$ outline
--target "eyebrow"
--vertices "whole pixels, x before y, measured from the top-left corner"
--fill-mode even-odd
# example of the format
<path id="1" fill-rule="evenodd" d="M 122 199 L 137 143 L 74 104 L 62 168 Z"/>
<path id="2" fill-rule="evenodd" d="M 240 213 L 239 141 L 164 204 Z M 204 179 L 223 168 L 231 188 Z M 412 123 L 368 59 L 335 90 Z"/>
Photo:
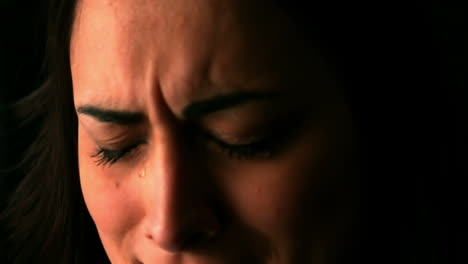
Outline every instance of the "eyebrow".
<path id="1" fill-rule="evenodd" d="M 219 95 L 213 98 L 208 99 L 195 102 L 186 107 L 182 112 L 183 116 L 187 119 L 198 119 L 211 113 L 235 107 L 248 102 L 255 101 L 259 101 L 263 100 L 272 99 L 278 96 L 278 93 L 270 92 L 237 92 L 231 94 L 223 95 Z"/>
<path id="2" fill-rule="evenodd" d="M 221 95 L 208 99 L 195 102 L 185 107 L 182 113 L 185 118 L 191 120 L 198 119 L 211 113 L 231 108 L 253 101 L 259 101 L 273 98 L 278 96 L 278 93 L 268 92 L 237 92 L 231 94 Z M 92 117 L 98 121 L 106 123 L 113 123 L 119 125 L 133 125 L 141 123 L 145 118 L 144 114 L 139 112 L 125 111 L 107 109 L 92 105 L 87 105 L 76 108 L 78 113 L 87 115 Z"/>
<path id="3" fill-rule="evenodd" d="M 112 123 L 120 125 L 132 125 L 140 123 L 144 120 L 145 117 L 143 113 L 127 111 L 122 111 L 106 109 L 91 105 L 87 105 L 77 108 L 77 112 L 83 114 L 87 115 L 92 117 L 98 121 L 108 123 Z"/>

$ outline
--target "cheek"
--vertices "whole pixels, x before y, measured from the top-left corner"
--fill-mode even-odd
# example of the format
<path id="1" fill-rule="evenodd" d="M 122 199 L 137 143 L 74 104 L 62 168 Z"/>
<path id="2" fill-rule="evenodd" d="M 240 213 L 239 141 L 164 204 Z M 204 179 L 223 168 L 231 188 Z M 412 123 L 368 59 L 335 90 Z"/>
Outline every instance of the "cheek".
<path id="1" fill-rule="evenodd" d="M 245 222 L 256 227 L 264 233 L 274 236 L 278 240 L 284 240 L 287 236 L 291 235 L 291 227 L 296 226 L 299 220 L 305 216 L 304 212 L 308 209 L 309 204 L 308 200 L 312 198 L 314 194 L 313 188 L 319 184 L 321 175 L 318 172 L 319 169 L 314 161 L 314 153 L 310 153 L 310 147 L 308 147 L 308 153 L 300 153 L 302 150 L 293 153 L 286 159 L 279 161 L 275 161 L 268 164 L 251 166 L 242 166 L 232 170 L 224 170 L 227 171 L 235 171 L 235 175 L 229 175 L 226 187 L 237 212 Z"/>
<path id="2" fill-rule="evenodd" d="M 104 166 L 98 166 L 95 162 L 94 158 L 90 157 L 94 149 L 94 144 L 84 132 L 80 130 L 79 141 L 79 165 L 81 186 L 86 205 L 101 235 L 114 240 L 121 240 L 125 234 L 135 226 L 139 219 L 141 214 L 141 203 L 136 191 L 132 190 L 134 188 L 127 178 L 131 177 L 122 178 L 112 174 L 108 167 Z"/>
<path id="3" fill-rule="evenodd" d="M 335 141 L 326 134 L 317 132 L 299 139 L 289 151 L 275 160 L 262 162 L 252 162 L 251 166 L 240 162 L 236 164 L 223 166 L 218 170 L 218 175 L 225 175 L 223 184 L 229 195 L 234 209 L 244 222 L 265 234 L 280 248 L 291 246 L 312 237 L 317 237 L 316 233 L 321 232 L 323 220 L 327 217 L 323 210 L 328 206 L 324 204 L 327 199 L 332 199 L 337 196 L 337 189 L 329 184 L 336 180 L 339 172 L 334 157 L 338 151 L 330 143 Z"/>

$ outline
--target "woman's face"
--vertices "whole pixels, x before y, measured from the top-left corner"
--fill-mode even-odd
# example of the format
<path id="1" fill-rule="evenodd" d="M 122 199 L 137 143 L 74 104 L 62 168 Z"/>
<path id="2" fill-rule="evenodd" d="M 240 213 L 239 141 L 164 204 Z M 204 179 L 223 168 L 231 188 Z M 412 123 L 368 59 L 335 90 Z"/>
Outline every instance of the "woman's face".
<path id="1" fill-rule="evenodd" d="M 329 263 L 338 249 L 349 215 L 351 193 L 345 184 L 351 175 L 352 134 L 349 115 L 341 96 L 324 65 L 288 19 L 277 8 L 254 1 L 224 0 L 117 0 L 81 0 L 78 5 L 73 29 L 70 53 L 75 105 L 79 120 L 79 162 L 81 185 L 84 197 L 105 249 L 112 263 L 185 263 L 195 264 L 282 263 Z"/>

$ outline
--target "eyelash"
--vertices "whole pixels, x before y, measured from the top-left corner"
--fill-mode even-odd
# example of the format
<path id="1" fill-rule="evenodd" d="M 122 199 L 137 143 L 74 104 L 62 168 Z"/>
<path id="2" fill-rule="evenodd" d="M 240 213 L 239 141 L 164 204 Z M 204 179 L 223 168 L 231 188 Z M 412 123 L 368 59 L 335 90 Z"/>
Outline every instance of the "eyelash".
<path id="1" fill-rule="evenodd" d="M 246 144 L 240 144 L 236 145 L 227 143 L 216 138 L 210 135 L 205 135 L 206 139 L 213 142 L 220 147 L 225 154 L 230 158 L 235 158 L 238 160 L 251 160 L 257 158 L 268 159 L 272 154 L 272 149 L 270 141 L 262 141 Z M 126 157 L 138 148 L 143 142 L 120 149 L 112 150 L 99 147 L 96 151 L 92 156 L 92 157 L 97 159 L 95 164 L 104 166 L 107 165 L 111 166 L 120 160 Z"/>
<path id="2" fill-rule="evenodd" d="M 272 154 L 272 142 L 268 140 L 263 140 L 251 143 L 245 144 L 230 144 L 218 139 L 215 137 L 208 134 L 205 136 L 207 140 L 214 142 L 217 146 L 221 148 L 224 153 L 230 158 L 235 158 L 238 160 L 250 160 L 258 158 L 263 159 L 268 159 Z"/>
<path id="3" fill-rule="evenodd" d="M 124 148 L 115 150 L 106 149 L 101 147 L 98 147 L 95 153 L 90 157 L 95 158 L 96 158 L 96 164 L 104 166 L 107 165 L 111 166 L 118 161 L 123 158 L 127 156 L 137 149 L 140 146 L 147 142 L 139 142 L 141 143 L 134 144 Z"/>

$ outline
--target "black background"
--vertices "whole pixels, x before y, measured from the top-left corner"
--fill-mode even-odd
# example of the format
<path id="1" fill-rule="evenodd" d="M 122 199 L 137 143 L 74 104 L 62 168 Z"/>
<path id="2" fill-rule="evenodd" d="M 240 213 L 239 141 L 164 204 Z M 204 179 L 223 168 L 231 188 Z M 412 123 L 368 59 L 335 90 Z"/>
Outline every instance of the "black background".
<path id="1" fill-rule="evenodd" d="M 468 54 L 468 29 L 466 8 L 460 3 L 440 1 L 331 1 L 321 20 L 324 25 L 326 36 L 338 59 L 338 65 L 344 69 L 344 82 L 352 85 L 351 94 L 358 121 L 364 132 L 363 136 L 370 165 L 362 183 L 363 191 L 362 262 L 377 263 L 467 263 L 466 221 L 463 217 L 468 208 L 463 178 L 468 176 L 467 150 Z M 0 105 L 6 106 L 38 87 L 45 77 L 40 72 L 45 48 L 45 26 L 47 14 L 44 1 L 9 1 L 1 0 L 0 8 Z M 0 205 L 4 207 L 8 194 L 20 179 L 20 175 L 3 171 L 19 161 L 22 152 L 32 140 L 36 126 L 32 124 L 21 130 L 8 133 L 14 122 L 14 115 L 2 107 L 0 111 L 0 170 Z"/>

